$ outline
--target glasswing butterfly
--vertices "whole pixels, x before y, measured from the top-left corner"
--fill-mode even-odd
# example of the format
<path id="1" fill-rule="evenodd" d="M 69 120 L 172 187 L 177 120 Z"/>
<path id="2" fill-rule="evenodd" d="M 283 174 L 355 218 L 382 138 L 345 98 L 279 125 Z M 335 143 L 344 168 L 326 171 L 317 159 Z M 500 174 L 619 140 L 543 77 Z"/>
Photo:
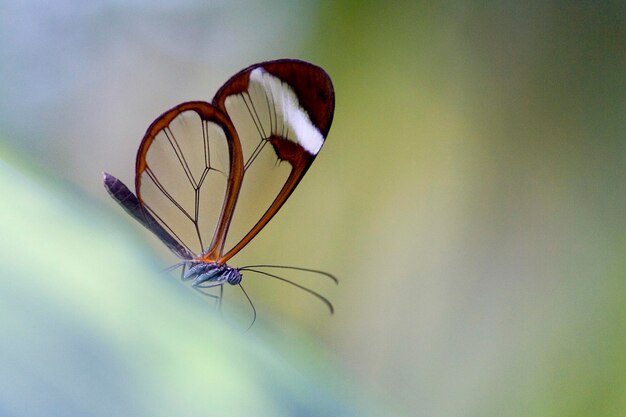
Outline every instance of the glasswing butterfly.
<path id="1" fill-rule="evenodd" d="M 220 287 L 220 295 L 216 297 L 221 306 L 223 284 L 239 285 L 250 302 L 241 284 L 243 271 L 251 271 L 289 283 L 312 294 L 324 302 L 333 313 L 333 305 L 317 292 L 284 278 L 255 268 L 276 267 L 318 273 L 337 281 L 331 274 L 311 269 L 284 266 L 258 265 L 236 268 L 228 266 L 227 262 L 252 240 L 281 208 L 311 165 L 323 145 L 331 125 L 334 109 L 334 90 L 329 76 L 320 67 L 298 60 L 284 59 L 251 65 L 231 77 L 217 92 L 211 103 L 196 101 L 182 103 L 165 112 L 150 125 L 138 149 L 135 170 L 135 193 L 114 176 L 104 172 L 104 185 L 111 196 L 134 218 L 154 234 L 182 261 L 173 267 L 183 266 L 183 280 L 191 280 L 195 288 Z"/>

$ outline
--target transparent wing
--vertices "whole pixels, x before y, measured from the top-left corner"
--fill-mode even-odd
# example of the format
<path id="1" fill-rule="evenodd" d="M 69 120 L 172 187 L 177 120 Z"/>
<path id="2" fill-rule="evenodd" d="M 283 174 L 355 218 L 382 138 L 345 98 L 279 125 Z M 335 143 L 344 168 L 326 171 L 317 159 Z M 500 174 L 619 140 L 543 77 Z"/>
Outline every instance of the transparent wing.
<path id="1" fill-rule="evenodd" d="M 201 102 L 188 102 L 177 106 L 157 118 L 149 128 L 138 150 L 136 165 L 136 193 L 141 206 L 188 251 L 197 257 L 202 256 L 208 260 L 215 260 L 222 250 L 243 174 L 243 163 L 236 134 L 228 117 L 209 103 Z"/>
<path id="2" fill-rule="evenodd" d="M 165 245 L 181 259 L 192 259 L 194 256 L 163 228 L 155 218 L 142 208 L 137 198 L 126 186 L 122 181 L 107 173 L 103 173 L 105 187 L 113 199 L 119 203 L 125 211 L 145 227 L 157 236 Z"/>
<path id="3" fill-rule="evenodd" d="M 330 79 L 321 68 L 305 62 L 294 60 L 281 60 L 256 64 L 245 69 L 231 78 L 216 94 L 213 104 L 228 115 L 232 121 L 241 145 L 244 173 L 241 187 L 225 247 L 229 250 L 219 259 L 223 263 L 238 252 L 262 229 L 289 197 L 321 149 L 331 124 L 334 110 L 334 93 Z"/>

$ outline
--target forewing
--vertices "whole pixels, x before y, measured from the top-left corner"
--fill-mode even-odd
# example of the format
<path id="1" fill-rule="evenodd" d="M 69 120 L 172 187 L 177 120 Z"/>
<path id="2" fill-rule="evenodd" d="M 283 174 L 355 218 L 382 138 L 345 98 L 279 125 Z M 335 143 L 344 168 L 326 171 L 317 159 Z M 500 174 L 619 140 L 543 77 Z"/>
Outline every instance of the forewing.
<path id="1" fill-rule="evenodd" d="M 149 128 L 138 150 L 136 165 L 136 194 L 142 209 L 150 213 L 158 223 L 180 242 L 190 253 L 216 259 L 222 249 L 243 173 L 243 164 L 237 135 L 228 117 L 209 103 L 201 102 L 188 102 L 177 106 L 161 115 Z"/>
<path id="2" fill-rule="evenodd" d="M 229 250 L 219 259 L 224 263 L 249 242 L 265 225 L 288 198 L 321 149 L 331 124 L 334 110 L 334 93 L 330 79 L 321 68 L 305 62 L 294 60 L 281 60 L 256 64 L 243 70 L 231 78 L 218 92 L 213 101 L 214 105 L 227 114 L 232 121 L 241 145 L 244 171 L 243 180 L 226 245 Z"/>

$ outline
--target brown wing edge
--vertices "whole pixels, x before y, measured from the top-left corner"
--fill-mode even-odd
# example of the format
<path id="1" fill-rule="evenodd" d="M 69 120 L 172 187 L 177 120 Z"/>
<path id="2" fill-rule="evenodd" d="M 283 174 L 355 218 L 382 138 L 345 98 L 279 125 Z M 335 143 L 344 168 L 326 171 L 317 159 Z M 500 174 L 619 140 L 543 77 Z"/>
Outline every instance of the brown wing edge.
<path id="1" fill-rule="evenodd" d="M 248 89 L 249 73 L 256 68 L 261 67 L 266 71 L 290 85 L 298 97 L 300 104 L 307 112 L 312 122 L 318 129 L 324 138 L 327 136 L 334 116 L 335 96 L 331 79 L 323 68 L 305 61 L 294 59 L 280 59 L 251 65 L 233 76 L 218 90 L 213 99 L 212 103 L 226 114 L 225 99 L 230 95 L 240 93 Z"/>
<path id="2" fill-rule="evenodd" d="M 261 67 L 266 71 L 287 83 L 294 91 L 302 107 L 308 114 L 312 122 L 317 128 L 325 139 L 332 123 L 335 99 L 333 86 L 329 76 L 322 68 L 304 61 L 289 59 L 283 59 L 255 64 L 250 66 L 231 77 L 218 91 L 213 100 L 214 105 L 226 113 L 225 102 L 226 98 L 233 94 L 238 94 L 248 89 L 250 72 L 256 68 Z M 280 159 L 288 161 L 292 167 L 292 171 L 274 201 L 251 230 L 232 248 L 218 260 L 223 264 L 242 249 L 256 236 L 278 211 L 290 196 L 314 160 L 316 155 L 311 155 L 302 147 L 292 142 L 271 136 L 270 140 Z"/>
<path id="3" fill-rule="evenodd" d="M 165 128 L 180 114 L 186 111 L 194 111 L 205 121 L 216 122 L 223 130 L 226 137 L 229 151 L 230 169 L 225 198 L 211 243 L 207 251 L 198 258 L 210 262 L 214 262 L 218 260 L 223 250 L 227 234 L 243 179 L 243 156 L 239 139 L 230 118 L 223 112 L 210 103 L 199 101 L 193 101 L 180 104 L 165 112 L 154 121 L 147 130 L 137 152 L 135 176 L 135 186 L 137 199 L 142 212 L 147 213 L 143 206 L 143 201 L 141 195 L 141 177 L 147 166 L 146 157 L 150 147 L 158 133 Z"/>

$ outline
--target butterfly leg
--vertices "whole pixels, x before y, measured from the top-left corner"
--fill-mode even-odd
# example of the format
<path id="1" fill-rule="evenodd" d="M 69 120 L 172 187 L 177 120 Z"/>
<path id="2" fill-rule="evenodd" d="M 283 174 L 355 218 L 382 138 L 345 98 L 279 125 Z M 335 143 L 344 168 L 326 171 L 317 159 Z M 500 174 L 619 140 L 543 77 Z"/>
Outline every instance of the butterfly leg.
<path id="1" fill-rule="evenodd" d="M 219 285 L 219 295 L 210 293 L 205 291 L 207 289 L 216 287 L 218 285 L 215 285 L 211 286 L 192 286 L 192 288 L 203 295 L 215 300 L 215 305 L 220 311 L 221 313 L 221 309 L 223 294 L 223 285 Z"/>

